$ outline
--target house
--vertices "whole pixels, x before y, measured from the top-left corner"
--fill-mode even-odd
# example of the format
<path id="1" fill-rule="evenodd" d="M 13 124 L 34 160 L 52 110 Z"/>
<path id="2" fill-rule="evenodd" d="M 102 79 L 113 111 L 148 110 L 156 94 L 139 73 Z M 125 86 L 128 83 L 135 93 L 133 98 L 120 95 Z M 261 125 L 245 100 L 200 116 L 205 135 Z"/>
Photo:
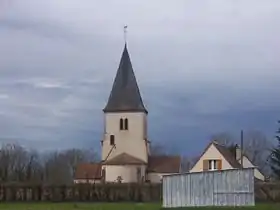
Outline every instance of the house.
<path id="1" fill-rule="evenodd" d="M 230 150 L 227 146 L 222 145 L 215 141 L 211 141 L 208 145 L 203 152 L 198 160 L 194 165 L 190 171 L 191 172 L 197 172 L 213 170 L 224 170 L 238 168 L 242 168 L 241 163 L 241 155 L 243 158 L 243 167 L 246 168 L 254 167 L 254 174 L 256 179 L 259 180 L 264 181 L 265 177 L 261 172 L 250 160 L 245 154 L 242 155 L 240 147 L 236 144 L 235 151 L 235 152 L 230 151 Z"/>
<path id="2" fill-rule="evenodd" d="M 150 154 L 150 142 L 148 138 L 148 112 L 143 102 L 133 69 L 129 54 L 127 48 L 127 44 L 125 44 L 119 66 L 107 104 L 103 110 L 104 116 L 104 133 L 101 142 L 101 163 L 84 163 L 77 166 L 74 183 L 114 182 L 130 183 L 137 182 L 161 182 L 162 175 L 174 173 L 179 173 L 181 168 L 181 160 L 180 156 L 154 156 Z"/>
<path id="3" fill-rule="evenodd" d="M 101 164 L 99 163 L 82 163 L 78 164 L 76 169 L 74 183 L 76 184 L 80 184 L 91 183 L 89 184 L 100 183 L 101 181 Z"/>

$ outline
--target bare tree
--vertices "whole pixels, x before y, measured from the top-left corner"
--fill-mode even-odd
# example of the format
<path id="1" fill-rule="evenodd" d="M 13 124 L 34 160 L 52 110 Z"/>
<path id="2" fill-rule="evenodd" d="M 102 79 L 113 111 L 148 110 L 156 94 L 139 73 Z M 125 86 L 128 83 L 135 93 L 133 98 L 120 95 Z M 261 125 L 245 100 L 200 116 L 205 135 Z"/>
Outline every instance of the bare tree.
<path id="1" fill-rule="evenodd" d="M 29 153 L 26 170 L 26 180 L 29 180 L 27 181 L 35 183 L 39 183 L 43 182 L 44 178 L 44 166 L 41 158 L 39 153 L 37 151 L 33 150 L 31 151 L 29 151 Z"/>
<path id="2" fill-rule="evenodd" d="M 236 143 L 236 139 L 231 133 L 227 132 L 221 132 L 216 134 L 215 134 L 210 137 L 211 141 L 215 140 L 216 141 L 220 144 L 223 145 L 227 146 L 231 146 L 231 145 Z"/>
<path id="3" fill-rule="evenodd" d="M 259 131 L 253 130 L 245 133 L 244 138 L 244 152 L 254 164 L 258 166 L 261 170 L 265 171 L 269 169 L 267 162 L 272 146 L 272 145 L 268 140 L 266 136 L 261 132 Z"/>
<path id="4" fill-rule="evenodd" d="M 56 184 L 58 183 L 62 184 L 63 183 L 65 184 L 72 183 L 77 165 L 80 163 L 85 162 L 93 162 L 98 159 L 97 158 L 97 154 L 92 150 L 72 149 L 62 151 L 58 152 L 58 151 L 50 153 L 48 155 L 45 162 L 45 174 L 46 178 L 45 179 L 48 183 L 52 183 Z"/>
<path id="5" fill-rule="evenodd" d="M 25 182 L 33 180 L 39 181 L 38 170 L 38 169 L 40 165 L 38 160 L 38 156 L 39 155 L 34 152 L 28 151 L 19 145 L 13 144 L 7 144 L 2 146 L 0 153 L 0 165 L 1 181 L 8 182 Z M 35 179 L 35 174 L 37 174 L 37 176 Z"/>
<path id="6" fill-rule="evenodd" d="M 196 162 L 195 160 L 197 159 L 192 157 L 183 156 L 181 159 L 181 172 L 186 173 L 184 172 L 189 172 L 192 167 L 193 167 Z"/>
<path id="7" fill-rule="evenodd" d="M 243 145 L 244 153 L 251 161 L 263 171 L 266 171 L 268 167 L 267 166 L 267 161 L 266 161 L 270 153 L 271 144 L 269 142 L 266 137 L 262 132 L 255 130 L 250 130 L 252 131 L 248 131 L 244 132 L 244 141 Z M 240 145 L 241 143 L 241 138 L 238 138 L 230 133 L 226 132 L 221 132 L 223 133 L 219 133 L 212 136 L 212 140 L 215 140 L 222 144 L 226 146 L 232 151 L 234 151 L 234 147 L 236 144 Z"/>
<path id="8" fill-rule="evenodd" d="M 70 168 L 70 173 L 72 174 L 72 178 L 75 173 L 76 169 L 76 167 L 79 163 L 86 162 L 94 162 L 98 159 L 97 156 L 97 155 L 94 150 L 89 150 L 91 149 L 86 150 L 78 149 L 68 149 L 70 150 L 63 151 L 62 154 L 65 158 L 67 160 L 67 164 Z"/>
<path id="9" fill-rule="evenodd" d="M 34 150 L 28 150 L 19 145 L 15 144 L 7 144 L 2 146 L 0 150 L 0 182 L 21 182 L 28 183 L 32 182 L 41 183 L 64 184 L 72 182 L 74 173 L 75 173 L 76 165 L 82 162 L 88 162 L 96 160 L 96 153 L 92 150 L 71 149 L 63 151 L 56 151 L 49 153 L 45 155 L 41 154 Z"/>
<path id="10" fill-rule="evenodd" d="M 2 179 L 4 181 L 23 181 L 25 177 L 26 163 L 28 156 L 27 158 L 27 153 L 23 148 L 18 145 L 11 144 L 7 144 L 2 147 L 1 150 L 0 165 L 1 163 Z"/>
<path id="11" fill-rule="evenodd" d="M 153 155 L 157 156 L 160 155 L 167 155 L 168 153 L 167 148 L 164 146 L 158 143 L 151 143 L 150 148 L 150 154 Z"/>

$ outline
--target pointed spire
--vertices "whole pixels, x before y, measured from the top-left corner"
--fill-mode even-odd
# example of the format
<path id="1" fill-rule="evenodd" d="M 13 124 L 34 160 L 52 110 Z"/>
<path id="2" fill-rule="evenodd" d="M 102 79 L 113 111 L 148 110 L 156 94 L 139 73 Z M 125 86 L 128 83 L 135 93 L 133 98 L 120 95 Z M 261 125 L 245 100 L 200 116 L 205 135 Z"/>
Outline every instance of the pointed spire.
<path id="1" fill-rule="evenodd" d="M 148 113 L 143 103 L 139 89 L 134 72 L 132 66 L 126 43 L 125 44 L 121 59 L 113 85 L 106 107 L 102 110 L 105 112 L 143 112 Z"/>

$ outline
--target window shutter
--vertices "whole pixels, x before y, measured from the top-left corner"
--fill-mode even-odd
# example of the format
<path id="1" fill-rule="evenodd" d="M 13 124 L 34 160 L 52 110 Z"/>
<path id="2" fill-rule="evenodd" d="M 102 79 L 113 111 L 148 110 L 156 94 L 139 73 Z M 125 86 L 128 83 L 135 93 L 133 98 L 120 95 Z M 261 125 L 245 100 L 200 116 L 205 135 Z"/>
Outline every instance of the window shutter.
<path id="1" fill-rule="evenodd" d="M 220 170 L 222 169 L 222 160 L 217 160 L 217 169 Z"/>
<path id="2" fill-rule="evenodd" d="M 209 161 L 207 160 L 203 160 L 203 171 L 207 171 L 209 167 Z"/>

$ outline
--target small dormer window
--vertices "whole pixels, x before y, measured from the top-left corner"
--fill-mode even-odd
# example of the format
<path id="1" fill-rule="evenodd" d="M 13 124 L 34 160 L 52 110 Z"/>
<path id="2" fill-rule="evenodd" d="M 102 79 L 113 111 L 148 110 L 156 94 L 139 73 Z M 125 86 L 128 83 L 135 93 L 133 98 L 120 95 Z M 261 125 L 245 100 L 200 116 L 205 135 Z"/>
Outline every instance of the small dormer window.
<path id="1" fill-rule="evenodd" d="M 110 135 L 110 145 L 115 145 L 115 136 L 114 135 Z"/>
<path id="2" fill-rule="evenodd" d="M 222 170 L 222 160 L 218 159 L 212 159 L 208 160 L 203 160 L 203 170 L 206 171 L 221 170 Z"/>
<path id="3" fill-rule="evenodd" d="M 217 160 L 208 160 L 208 170 L 217 170 Z"/>
<path id="4" fill-rule="evenodd" d="M 125 118 L 124 123 L 124 129 L 127 130 L 128 130 L 128 120 L 129 119 Z"/>

